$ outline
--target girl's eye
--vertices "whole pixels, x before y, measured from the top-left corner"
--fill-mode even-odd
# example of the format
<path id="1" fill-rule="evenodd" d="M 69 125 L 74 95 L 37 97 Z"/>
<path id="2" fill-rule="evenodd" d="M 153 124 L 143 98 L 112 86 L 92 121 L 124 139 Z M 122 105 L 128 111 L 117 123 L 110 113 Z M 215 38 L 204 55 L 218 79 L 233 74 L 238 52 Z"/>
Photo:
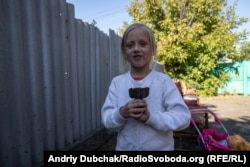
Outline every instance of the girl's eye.
<path id="1" fill-rule="evenodd" d="M 126 45 L 127 48 L 131 48 L 135 45 L 133 44 L 126 44 Z"/>

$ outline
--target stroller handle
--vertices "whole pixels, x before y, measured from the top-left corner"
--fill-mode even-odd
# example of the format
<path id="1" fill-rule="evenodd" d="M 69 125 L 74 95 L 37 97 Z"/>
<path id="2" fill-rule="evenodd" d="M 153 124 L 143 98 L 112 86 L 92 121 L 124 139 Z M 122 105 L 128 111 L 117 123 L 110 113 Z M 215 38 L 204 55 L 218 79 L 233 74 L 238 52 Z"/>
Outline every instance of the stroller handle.
<path id="1" fill-rule="evenodd" d="M 228 135 L 229 135 L 229 133 L 221 121 L 216 115 L 213 111 L 207 108 L 197 108 L 193 109 L 190 109 L 190 112 L 193 113 L 207 113 L 211 114 L 214 118 L 215 122 L 216 122 L 221 125 L 221 126 Z M 191 118 L 191 122 L 194 126 L 195 122 L 194 119 Z"/>

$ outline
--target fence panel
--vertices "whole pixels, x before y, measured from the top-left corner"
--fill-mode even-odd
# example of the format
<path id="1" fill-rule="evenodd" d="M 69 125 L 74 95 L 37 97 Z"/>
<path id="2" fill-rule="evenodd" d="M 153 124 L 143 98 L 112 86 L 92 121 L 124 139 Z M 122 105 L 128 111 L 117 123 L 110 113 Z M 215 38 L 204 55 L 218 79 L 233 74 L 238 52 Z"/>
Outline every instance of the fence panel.
<path id="1" fill-rule="evenodd" d="M 72 118 L 69 120 L 72 125 L 72 138 L 70 141 L 71 144 L 74 140 L 79 139 L 80 135 L 79 116 L 79 100 L 78 91 L 79 89 L 77 72 L 78 70 L 78 59 L 76 43 L 77 35 L 76 26 L 74 16 L 74 6 L 69 4 L 68 6 L 67 4 L 67 37 L 66 35 L 67 42 L 66 46 L 68 46 L 68 52 L 67 54 L 69 58 L 69 68 L 70 72 L 68 76 L 70 78 L 69 87 L 71 96 L 69 100 L 70 102 L 71 100 L 70 110 L 68 111 L 72 112 Z"/>
<path id="2" fill-rule="evenodd" d="M 233 72 L 230 72 L 229 74 L 231 78 L 231 79 L 224 88 L 220 88 L 218 91 L 219 94 L 237 94 L 246 96 L 250 95 L 250 67 L 250 61 L 245 61 L 241 62 L 238 62 L 234 64 L 234 67 L 237 68 L 237 73 Z"/>

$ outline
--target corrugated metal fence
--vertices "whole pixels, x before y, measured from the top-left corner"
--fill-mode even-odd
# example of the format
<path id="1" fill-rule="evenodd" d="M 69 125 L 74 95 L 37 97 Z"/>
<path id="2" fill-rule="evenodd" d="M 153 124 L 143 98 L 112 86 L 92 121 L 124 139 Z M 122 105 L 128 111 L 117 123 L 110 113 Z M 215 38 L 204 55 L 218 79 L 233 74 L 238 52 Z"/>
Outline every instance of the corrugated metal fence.
<path id="1" fill-rule="evenodd" d="M 241 95 L 248 96 L 250 95 L 250 61 L 248 60 L 249 61 L 245 60 L 247 61 L 239 62 L 235 63 L 234 66 L 237 70 L 237 73 L 233 72 L 229 72 L 229 74 L 231 77 L 231 79 L 224 88 L 220 88 L 218 91 L 219 94 L 237 94 Z"/>
<path id="2" fill-rule="evenodd" d="M 119 73 L 120 51 L 120 42 L 121 38 L 110 29 L 108 36 L 97 28 L 78 19 L 74 18 L 74 5 L 67 4 L 65 0 L 0 0 L 0 19 L 1 23 L 0 32 L 0 115 L 0 163 L 2 167 L 26 167 L 33 166 L 43 161 L 43 150 L 59 150 L 73 144 L 78 141 L 83 139 L 92 131 L 102 127 L 100 119 L 100 109 L 104 101 L 111 78 Z"/>

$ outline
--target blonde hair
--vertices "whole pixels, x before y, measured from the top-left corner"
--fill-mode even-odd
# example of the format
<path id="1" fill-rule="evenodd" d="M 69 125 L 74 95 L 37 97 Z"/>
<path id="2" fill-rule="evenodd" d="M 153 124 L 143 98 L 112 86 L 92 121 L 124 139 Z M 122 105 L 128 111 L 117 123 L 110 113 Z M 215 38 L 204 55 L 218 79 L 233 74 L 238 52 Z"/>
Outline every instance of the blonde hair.
<path id="1" fill-rule="evenodd" d="M 121 45 L 122 60 L 121 58 L 123 71 L 128 68 L 128 62 L 126 58 L 125 51 L 127 37 L 129 32 L 135 29 L 136 28 L 140 28 L 144 29 L 147 33 L 149 37 L 150 43 L 151 48 L 152 46 L 152 59 L 150 65 L 151 68 L 154 68 L 156 63 L 157 53 L 157 47 L 153 31 L 146 25 L 141 23 L 135 23 L 131 25 L 125 30 L 125 31 L 122 38 Z"/>

